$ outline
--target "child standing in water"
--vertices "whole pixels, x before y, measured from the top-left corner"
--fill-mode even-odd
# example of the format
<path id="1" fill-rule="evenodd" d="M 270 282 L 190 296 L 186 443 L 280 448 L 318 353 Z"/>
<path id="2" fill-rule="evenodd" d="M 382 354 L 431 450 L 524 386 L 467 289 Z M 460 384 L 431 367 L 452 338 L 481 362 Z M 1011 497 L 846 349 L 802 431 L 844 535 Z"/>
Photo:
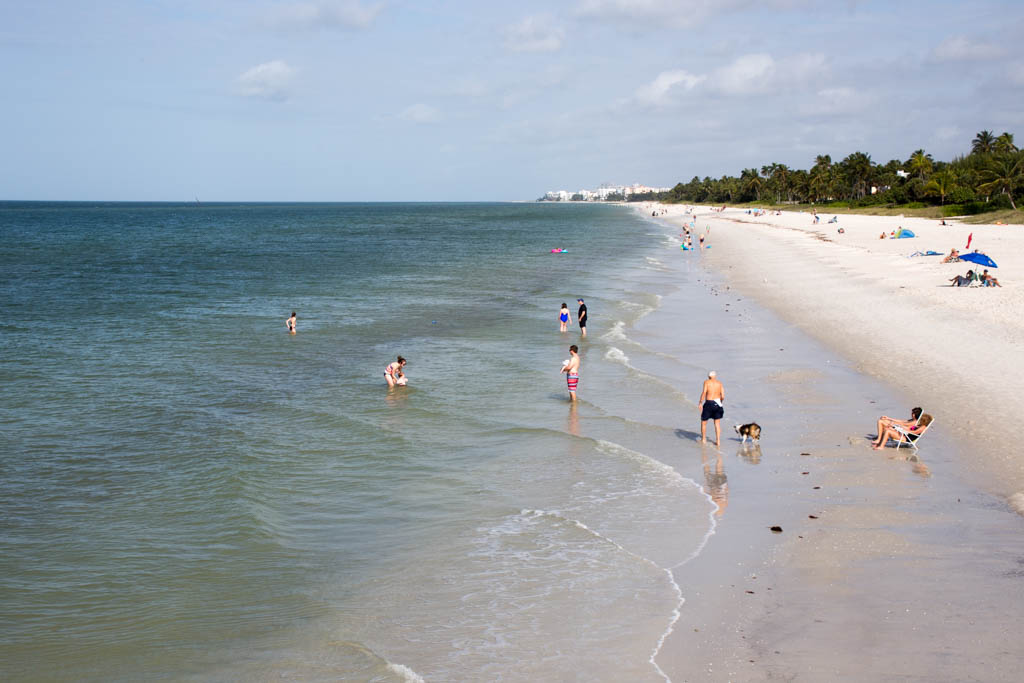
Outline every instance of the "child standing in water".
<path id="1" fill-rule="evenodd" d="M 559 316 L 560 324 L 560 332 L 567 332 L 567 324 L 571 323 L 570 313 L 566 303 L 562 303 L 560 312 Z"/>
<path id="2" fill-rule="evenodd" d="M 288 319 L 287 318 L 286 325 L 288 330 L 290 334 L 296 334 L 296 312 L 293 311 Z"/>

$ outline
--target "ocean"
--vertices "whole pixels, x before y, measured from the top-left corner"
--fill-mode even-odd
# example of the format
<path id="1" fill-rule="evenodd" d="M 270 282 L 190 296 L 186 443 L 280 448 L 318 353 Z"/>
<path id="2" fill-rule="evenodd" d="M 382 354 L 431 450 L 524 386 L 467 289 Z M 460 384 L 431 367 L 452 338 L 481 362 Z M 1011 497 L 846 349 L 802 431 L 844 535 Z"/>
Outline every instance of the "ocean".
<path id="1" fill-rule="evenodd" d="M 663 457 L 694 435 L 679 430 L 682 410 L 688 425 L 704 367 L 650 352 L 651 372 L 636 369 L 629 333 L 679 282 L 680 272 L 659 262 L 672 240 L 666 229 L 626 207 L 535 204 L 182 204 L 0 203 L 0 326 L 0 505 L 0 660 L 7 679 L 86 680 L 466 680 L 663 679 L 656 656 L 685 599 L 672 571 L 697 556 L 715 530 L 715 508 L 704 482 L 683 475 Z M 560 368 L 572 342 L 581 346 L 580 402 L 571 405 Z M 578 296 L 589 304 L 589 337 L 557 331 L 560 304 L 568 303 L 575 322 Z M 409 386 L 388 390 L 382 371 L 399 353 L 408 359 Z M 299 333 L 288 335 L 284 320 L 295 310 Z"/>

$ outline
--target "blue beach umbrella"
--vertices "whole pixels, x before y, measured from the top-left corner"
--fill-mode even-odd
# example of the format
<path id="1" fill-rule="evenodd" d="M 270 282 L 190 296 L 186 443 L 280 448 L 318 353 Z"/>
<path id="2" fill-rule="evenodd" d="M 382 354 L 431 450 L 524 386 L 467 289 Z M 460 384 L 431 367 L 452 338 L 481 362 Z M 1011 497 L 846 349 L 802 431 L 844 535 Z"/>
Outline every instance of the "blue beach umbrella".
<path id="1" fill-rule="evenodd" d="M 964 261 L 971 262 L 986 268 L 998 268 L 997 264 L 989 257 L 982 253 L 968 253 L 959 255 L 960 261 Z"/>

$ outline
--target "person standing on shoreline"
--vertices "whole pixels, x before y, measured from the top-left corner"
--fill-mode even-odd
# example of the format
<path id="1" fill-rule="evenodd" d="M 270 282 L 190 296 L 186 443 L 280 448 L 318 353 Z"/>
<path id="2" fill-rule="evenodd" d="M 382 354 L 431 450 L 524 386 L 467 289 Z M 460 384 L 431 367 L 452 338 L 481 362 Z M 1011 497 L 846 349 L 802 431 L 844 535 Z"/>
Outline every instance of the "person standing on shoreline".
<path id="1" fill-rule="evenodd" d="M 578 299 L 579 306 L 577 320 L 577 322 L 581 330 L 581 336 L 586 337 L 587 314 L 588 316 L 587 308 L 582 297 Z"/>
<path id="2" fill-rule="evenodd" d="M 567 374 L 567 385 L 571 401 L 576 401 L 576 394 L 579 378 L 580 359 L 578 353 L 578 345 L 571 345 L 569 349 L 570 353 L 570 358 L 562 367 L 561 372 Z"/>
<path id="3" fill-rule="evenodd" d="M 701 443 L 706 443 L 706 432 L 707 422 L 710 418 L 714 421 L 715 433 L 715 446 L 720 446 L 721 434 L 720 420 L 724 417 L 724 388 L 722 384 L 717 378 L 717 373 L 713 370 L 708 373 L 708 379 L 704 382 L 701 395 L 697 405 L 699 409 L 703 403 L 701 414 Z"/>

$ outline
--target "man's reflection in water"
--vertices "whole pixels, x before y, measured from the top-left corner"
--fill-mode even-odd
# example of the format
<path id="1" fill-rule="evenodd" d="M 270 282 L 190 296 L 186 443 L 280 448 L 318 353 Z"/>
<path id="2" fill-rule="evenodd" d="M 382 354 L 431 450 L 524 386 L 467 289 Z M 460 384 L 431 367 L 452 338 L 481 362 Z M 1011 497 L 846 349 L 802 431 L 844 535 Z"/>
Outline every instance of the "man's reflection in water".
<path id="1" fill-rule="evenodd" d="M 728 504 L 728 483 L 724 468 L 721 451 L 716 451 L 715 464 L 713 469 L 706 449 L 702 449 L 702 460 L 704 467 L 705 487 L 713 502 L 717 505 L 716 516 L 722 517 Z"/>
<path id="2" fill-rule="evenodd" d="M 570 402 L 569 407 L 569 411 L 567 421 L 567 429 L 568 433 L 574 436 L 580 436 L 579 423 L 579 419 L 577 410 L 578 404 L 577 402 Z"/>

